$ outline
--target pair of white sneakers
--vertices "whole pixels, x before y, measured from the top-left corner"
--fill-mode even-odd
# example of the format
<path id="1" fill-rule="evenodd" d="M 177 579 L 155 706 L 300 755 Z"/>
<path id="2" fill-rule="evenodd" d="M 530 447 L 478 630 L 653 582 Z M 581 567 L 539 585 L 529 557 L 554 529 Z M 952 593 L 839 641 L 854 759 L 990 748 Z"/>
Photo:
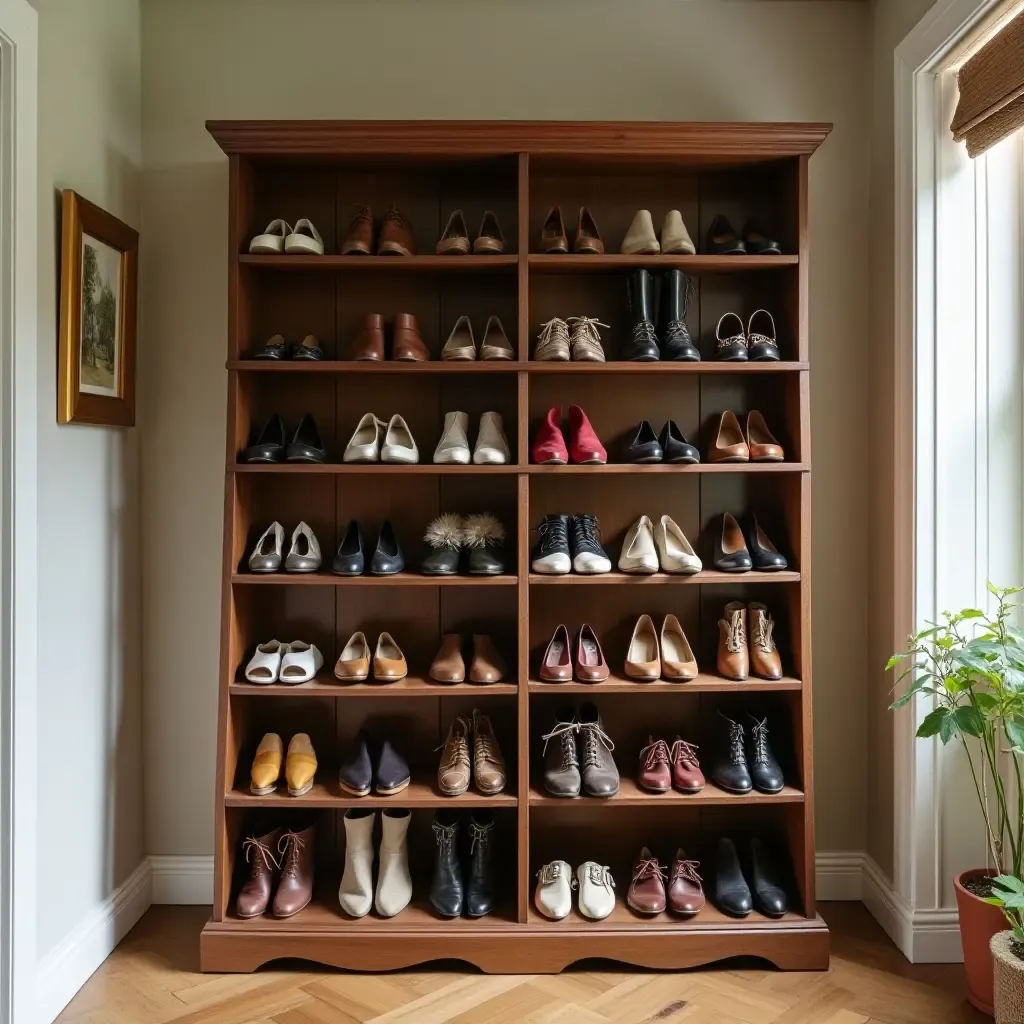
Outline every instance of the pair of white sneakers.
<path id="1" fill-rule="evenodd" d="M 324 255 L 324 243 L 318 231 L 308 218 L 302 218 L 297 221 L 294 228 L 283 219 L 279 218 L 270 222 L 264 233 L 254 236 L 250 243 L 249 253 L 271 255 L 282 253 Z"/>
<path id="2" fill-rule="evenodd" d="M 565 860 L 555 860 L 543 866 L 537 874 L 538 882 L 534 896 L 535 905 L 540 913 L 551 919 L 560 920 L 568 916 L 572 908 L 572 889 L 578 889 L 578 906 L 581 915 L 594 920 L 600 920 L 609 916 L 615 907 L 614 880 L 609 868 L 594 861 L 583 862 L 577 869 L 574 878 L 571 866 Z"/>
<path id="3" fill-rule="evenodd" d="M 471 455 L 468 437 L 469 421 L 468 414 L 458 411 L 446 413 L 442 435 L 434 452 L 433 460 L 434 464 L 453 464 L 468 465 L 471 461 L 477 465 L 504 465 L 510 461 L 510 450 L 503 426 L 502 415 L 493 411 L 484 412 L 481 416 L 475 445 Z"/>

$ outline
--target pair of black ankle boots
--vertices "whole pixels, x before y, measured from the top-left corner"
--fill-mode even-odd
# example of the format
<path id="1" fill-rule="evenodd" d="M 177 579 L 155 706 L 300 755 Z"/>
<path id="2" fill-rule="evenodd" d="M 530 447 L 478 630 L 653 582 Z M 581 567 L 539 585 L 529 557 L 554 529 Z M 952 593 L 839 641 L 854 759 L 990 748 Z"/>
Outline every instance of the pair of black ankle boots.
<path id="1" fill-rule="evenodd" d="M 452 918 L 465 914 L 473 918 L 485 916 L 494 908 L 496 897 L 493 865 L 494 817 L 492 813 L 476 811 L 471 814 L 467 825 L 463 827 L 460 817 L 452 812 L 438 811 L 434 816 L 435 855 L 434 868 L 429 897 L 432 907 L 441 917 Z"/>
<path id="2" fill-rule="evenodd" d="M 620 358 L 625 361 L 699 361 L 701 357 L 699 350 L 693 342 L 685 320 L 693 292 L 692 283 L 680 269 L 671 269 L 660 274 L 660 292 L 656 308 L 654 275 L 645 268 L 631 272 L 628 282 L 628 292 L 632 330 L 630 339 L 623 341 Z"/>

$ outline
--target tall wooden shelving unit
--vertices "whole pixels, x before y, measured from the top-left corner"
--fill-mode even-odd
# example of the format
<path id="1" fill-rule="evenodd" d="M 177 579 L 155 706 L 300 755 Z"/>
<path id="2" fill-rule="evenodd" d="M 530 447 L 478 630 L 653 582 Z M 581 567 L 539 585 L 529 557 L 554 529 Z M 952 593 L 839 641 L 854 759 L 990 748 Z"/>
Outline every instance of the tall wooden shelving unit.
<path id="1" fill-rule="evenodd" d="M 550 972 L 586 956 L 664 968 L 687 967 L 737 955 L 759 955 L 784 968 L 825 968 L 829 933 L 815 910 L 810 620 L 810 469 L 807 187 L 809 158 L 831 128 L 818 124 L 414 122 L 209 122 L 208 129 L 229 158 L 228 400 L 214 908 L 200 943 L 204 970 L 247 971 L 278 957 L 298 957 L 358 970 L 392 969 L 438 958 L 459 958 L 492 972 Z M 627 527 L 641 514 L 672 514 L 710 565 L 710 530 L 723 511 L 742 513 L 752 504 L 791 557 L 789 572 L 735 576 L 706 570 L 694 577 L 536 577 L 528 571 L 532 527 L 548 512 L 595 512 L 613 559 Z M 792 909 L 782 920 L 727 918 L 710 906 L 694 920 L 637 917 L 623 903 L 632 860 L 645 843 L 666 860 L 679 845 L 705 857 L 705 882 L 711 874 L 710 840 L 753 830 L 774 836 L 792 860 Z M 549 406 L 581 404 L 608 447 L 643 417 L 658 427 L 670 416 L 706 452 L 707 428 L 722 410 L 761 409 L 786 449 L 786 463 L 737 465 L 556 467 L 529 465 L 529 441 Z M 779 795 L 732 796 L 710 786 L 696 796 L 646 794 L 635 786 L 636 755 L 650 733 L 702 740 L 716 707 L 751 704 L 768 711 L 789 784 Z M 294 918 L 241 920 L 232 914 L 246 822 L 259 812 L 317 817 L 318 887 L 314 902 Z M 337 904 L 346 808 L 410 807 L 414 902 L 398 918 L 349 920 Z M 440 920 L 425 899 L 434 848 L 429 820 L 440 807 L 495 809 L 506 900 L 484 919 Z M 292 430 L 303 412 L 313 412 L 335 461 L 362 413 L 404 414 L 422 451 L 419 465 L 242 465 L 236 460 L 253 427 L 278 411 Z M 558 703 L 595 700 L 614 740 L 623 786 L 611 801 L 553 799 L 537 783 L 541 737 Z M 684 269 L 697 286 L 688 321 L 706 361 L 689 364 L 616 362 L 619 341 L 630 333 L 625 278 L 636 267 Z M 636 208 L 679 209 L 700 248 L 712 217 L 725 212 L 736 227 L 758 215 L 784 243 L 783 256 L 623 256 L 615 253 Z M 485 579 L 417 576 L 426 522 L 441 511 L 494 511 L 508 530 L 509 575 Z M 478 705 L 492 716 L 508 765 L 510 782 L 502 795 L 446 798 L 435 789 L 436 748 L 454 715 Z M 720 609 L 733 599 L 766 601 L 775 616 L 786 676 L 781 682 L 729 682 L 712 673 Z M 609 920 L 547 922 L 532 908 L 533 873 L 553 857 L 609 863 L 616 875 L 619 904 Z M 634 684 L 620 675 L 630 630 L 641 612 L 678 614 L 706 673 L 686 684 Z M 347 798 L 336 783 L 336 767 L 355 731 L 368 723 L 400 741 L 415 769 L 412 786 L 396 798 Z M 323 771 L 307 797 L 253 797 L 246 786 L 252 753 L 264 731 L 311 733 Z M 516 462 L 502 467 L 436 466 L 429 462 L 446 410 L 468 411 L 473 435 L 481 411 L 502 412 Z M 491 632 L 512 666 L 509 680 L 494 686 L 439 686 L 425 676 L 442 632 Z M 595 626 L 614 674 L 606 684 L 550 684 L 533 681 L 537 659 L 556 624 Z M 361 315 L 416 313 L 434 361 L 420 364 L 347 362 L 343 359 Z M 411 569 L 391 579 L 330 576 L 329 559 L 350 518 L 361 520 L 369 543 L 383 518 L 393 521 Z M 337 685 L 330 672 L 341 645 L 354 629 L 392 632 L 410 660 L 410 677 L 398 684 Z M 290 531 L 301 518 L 311 524 L 324 550 L 325 570 L 314 576 L 250 576 L 246 559 L 259 533 L 275 518 Z M 420 254 L 410 258 L 337 256 L 352 207 L 368 202 L 379 216 L 391 201 L 413 222 Z M 326 656 L 321 680 L 300 687 L 247 685 L 241 672 L 255 644 L 271 638 L 314 641 Z M 782 362 L 736 364 L 711 362 L 716 321 L 728 309 L 745 316 L 761 306 L 776 314 Z M 605 323 L 606 364 L 531 362 L 538 326 L 551 316 L 595 315 Z M 436 362 L 450 327 L 465 312 L 479 335 L 488 314 L 500 315 L 520 357 L 513 363 Z M 497 211 L 509 242 L 506 256 L 436 257 L 433 245 L 454 208 L 464 208 L 472 230 L 485 207 Z M 581 204 L 593 210 L 608 249 L 607 256 L 532 253 L 547 208 L 560 203 L 571 235 Z M 326 239 L 323 256 L 249 256 L 248 238 L 278 217 L 310 217 Z M 244 355 L 278 331 L 291 341 L 313 332 L 326 350 L 323 363 L 254 363 Z"/>

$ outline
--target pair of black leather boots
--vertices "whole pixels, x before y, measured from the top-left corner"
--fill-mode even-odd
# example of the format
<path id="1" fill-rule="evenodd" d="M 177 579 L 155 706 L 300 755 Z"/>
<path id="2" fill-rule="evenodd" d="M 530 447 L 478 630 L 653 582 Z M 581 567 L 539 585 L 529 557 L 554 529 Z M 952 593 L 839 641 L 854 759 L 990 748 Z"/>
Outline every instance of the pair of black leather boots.
<path id="1" fill-rule="evenodd" d="M 472 813 L 467 826 L 463 828 L 460 817 L 452 812 L 438 811 L 435 815 L 433 825 L 436 846 L 434 868 L 429 897 L 432 907 L 441 917 L 452 918 L 465 914 L 473 918 L 485 916 L 493 910 L 496 900 L 496 893 L 493 864 L 494 828 L 494 817 L 492 813 L 477 811 Z M 460 847 L 468 844 L 468 849 L 460 858 Z"/>
<path id="2" fill-rule="evenodd" d="M 660 294 L 656 312 L 654 275 L 645 268 L 631 272 L 628 282 L 628 291 L 632 329 L 631 337 L 622 344 L 619 357 L 625 361 L 699 361 L 701 356 L 691 337 L 685 319 L 693 292 L 692 283 L 680 269 L 667 270 L 660 275 Z"/>
<path id="3" fill-rule="evenodd" d="M 777 919 L 788 911 L 788 899 L 782 870 L 760 838 L 754 836 L 745 846 L 742 860 L 733 839 L 723 838 L 718 842 L 712 900 L 724 914 L 739 918 L 746 917 L 755 909 L 766 916 Z"/>
<path id="4" fill-rule="evenodd" d="M 769 744 L 767 718 L 746 714 L 746 728 L 719 710 L 717 718 L 718 734 L 711 771 L 711 778 L 715 785 L 728 792 L 739 794 L 749 793 L 754 789 L 767 794 L 780 793 L 785 784 L 784 773 Z"/>

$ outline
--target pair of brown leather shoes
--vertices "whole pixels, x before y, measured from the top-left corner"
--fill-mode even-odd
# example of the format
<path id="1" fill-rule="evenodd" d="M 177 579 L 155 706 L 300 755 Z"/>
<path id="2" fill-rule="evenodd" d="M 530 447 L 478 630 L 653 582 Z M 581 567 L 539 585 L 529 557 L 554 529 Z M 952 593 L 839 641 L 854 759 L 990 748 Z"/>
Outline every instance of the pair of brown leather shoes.
<path id="1" fill-rule="evenodd" d="M 429 352 L 422 338 L 416 317 L 408 313 L 397 313 L 390 319 L 391 337 L 390 358 L 399 361 L 430 361 Z M 366 314 L 351 346 L 348 358 L 354 361 L 382 361 L 386 359 L 385 332 L 387 321 L 382 314 Z"/>
<path id="2" fill-rule="evenodd" d="M 739 681 L 745 680 L 751 672 L 759 678 L 770 680 L 782 679 L 781 659 L 773 637 L 774 621 L 764 604 L 752 601 L 747 607 L 741 602 L 730 602 L 725 607 L 723 616 L 719 621 L 719 640 L 717 658 L 717 668 L 720 675 Z"/>
<path id="3" fill-rule="evenodd" d="M 560 207 L 554 206 L 549 211 L 545 219 L 540 236 L 540 252 L 545 253 L 569 253 L 569 248 L 567 235 Z M 581 254 L 604 254 L 605 248 L 594 218 L 586 206 L 580 208 L 577 230 L 571 251 Z"/>
<path id="4" fill-rule="evenodd" d="M 610 673 L 600 644 L 592 627 L 584 623 L 577 634 L 575 647 L 571 647 L 567 627 L 561 624 L 556 629 L 542 656 L 538 672 L 539 678 L 546 682 L 567 682 L 575 679 L 581 682 L 599 683 L 608 679 Z"/>
<path id="5" fill-rule="evenodd" d="M 507 667 L 489 635 L 473 634 L 473 652 L 469 670 L 470 682 L 480 684 L 499 683 L 507 673 Z M 462 653 L 463 639 L 460 634 L 444 634 L 441 646 L 429 669 L 429 677 L 437 682 L 446 684 L 463 683 L 466 679 L 466 663 Z"/>
<path id="6" fill-rule="evenodd" d="M 704 788 L 705 780 L 700 768 L 695 746 L 683 741 L 677 734 L 671 748 L 664 739 L 649 737 L 649 744 L 640 751 L 637 781 L 640 787 L 650 792 L 659 793 L 667 792 L 674 788 L 681 792 L 691 794 L 700 792 Z"/>
<path id="7" fill-rule="evenodd" d="M 460 715 L 453 720 L 444 744 L 438 770 L 438 787 L 444 796 L 457 796 L 466 793 L 472 779 L 478 792 L 484 795 L 492 795 L 502 792 L 506 782 L 505 763 L 489 717 L 475 708 L 470 716 Z M 470 759 L 470 741 L 472 737 L 472 769 Z"/>
<path id="8" fill-rule="evenodd" d="M 283 918 L 294 916 L 309 903 L 313 892 L 315 861 L 315 823 L 301 829 L 287 829 L 278 827 L 260 835 L 250 835 L 243 841 L 243 852 L 249 867 L 249 875 L 238 894 L 236 901 L 236 913 L 238 917 L 249 918 L 261 916 L 270 905 L 273 916 Z"/>
<path id="9" fill-rule="evenodd" d="M 708 454 L 709 462 L 716 462 L 783 461 L 785 457 L 783 449 L 769 429 L 761 412 L 753 409 L 747 415 L 745 429 L 741 427 L 739 420 L 732 411 L 727 410 L 721 414 L 720 421 Z"/>
<path id="10" fill-rule="evenodd" d="M 505 239 L 496 215 L 493 211 L 488 210 L 484 212 L 476 239 L 471 242 L 462 210 L 455 210 L 450 216 L 436 247 L 437 255 L 464 255 L 472 252 L 479 255 L 500 254 L 505 251 Z"/>
<path id="11" fill-rule="evenodd" d="M 389 255 L 412 256 L 416 251 L 415 241 L 411 225 L 395 206 L 390 205 L 382 219 L 376 245 L 376 255 Z M 342 255 L 368 255 L 374 252 L 374 219 L 370 206 L 361 206 L 356 209 L 346 232 L 341 250 Z"/>
<path id="12" fill-rule="evenodd" d="M 687 859 L 684 850 L 678 849 L 667 876 L 668 884 L 666 893 L 666 870 L 648 848 L 644 846 L 634 866 L 632 879 L 626 897 L 627 905 L 636 912 L 649 915 L 661 913 L 668 907 L 674 913 L 689 917 L 696 915 L 706 904 L 700 876 L 697 871 L 700 862 Z"/>

